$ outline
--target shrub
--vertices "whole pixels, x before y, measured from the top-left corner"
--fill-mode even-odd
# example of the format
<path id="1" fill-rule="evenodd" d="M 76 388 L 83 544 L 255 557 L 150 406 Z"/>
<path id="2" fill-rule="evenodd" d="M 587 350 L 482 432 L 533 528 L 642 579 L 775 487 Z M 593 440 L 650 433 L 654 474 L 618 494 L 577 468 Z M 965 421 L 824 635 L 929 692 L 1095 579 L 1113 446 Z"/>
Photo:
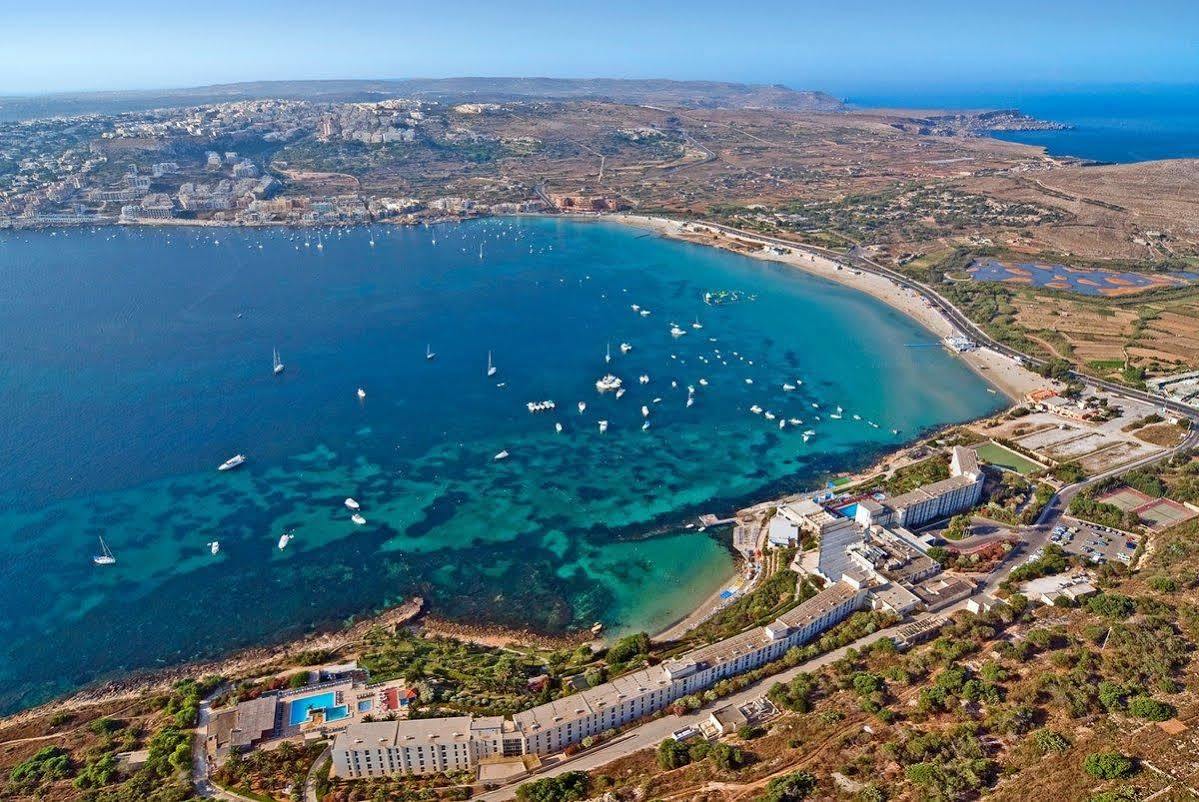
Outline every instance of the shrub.
<path id="1" fill-rule="evenodd" d="M 1174 716 L 1176 710 L 1170 705 L 1147 696 L 1138 696 L 1128 700 L 1128 713 L 1134 716 L 1152 721 L 1164 721 Z"/>
<path id="2" fill-rule="evenodd" d="M 809 797 L 817 786 L 817 781 L 814 775 L 806 771 L 799 771 L 773 779 L 767 784 L 764 794 L 758 798 L 757 802 L 801 802 Z"/>
<path id="3" fill-rule="evenodd" d="M 1033 733 L 1033 742 L 1042 755 L 1047 755 L 1051 753 L 1064 753 L 1070 749 L 1071 743 L 1066 737 L 1054 730 L 1047 728 L 1043 728 Z"/>
<path id="4" fill-rule="evenodd" d="M 1121 594 L 1111 593 L 1100 593 L 1090 598 L 1087 603 L 1088 608 L 1091 612 L 1108 618 L 1117 620 L 1126 618 L 1132 615 L 1136 609 L 1136 604 L 1132 598 Z"/>
<path id="5" fill-rule="evenodd" d="M 556 777 L 543 778 L 524 784 L 517 788 L 516 797 L 519 802 L 574 802 L 587 798 L 590 784 L 587 773 L 579 771 L 570 771 Z"/>
<path id="6" fill-rule="evenodd" d="M 1119 753 L 1090 753 L 1084 760 L 1083 767 L 1087 774 L 1098 779 L 1115 779 L 1130 776 L 1135 772 L 1135 766 L 1132 759 Z"/>

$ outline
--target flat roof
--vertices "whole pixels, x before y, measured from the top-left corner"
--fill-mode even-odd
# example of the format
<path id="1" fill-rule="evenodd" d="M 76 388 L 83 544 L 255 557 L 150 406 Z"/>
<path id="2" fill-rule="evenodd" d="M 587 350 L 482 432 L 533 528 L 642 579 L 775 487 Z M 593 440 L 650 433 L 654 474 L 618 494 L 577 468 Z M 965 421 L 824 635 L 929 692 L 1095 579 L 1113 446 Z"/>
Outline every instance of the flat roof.
<path id="1" fill-rule="evenodd" d="M 261 738 L 266 733 L 273 731 L 275 727 L 278 699 L 273 693 L 258 698 L 239 703 L 237 707 L 237 723 L 230 736 L 230 745 L 247 746 Z"/>
<path id="2" fill-rule="evenodd" d="M 894 509 L 913 506 L 919 503 L 937 498 L 955 490 L 974 484 L 976 480 L 964 475 L 950 477 L 930 484 L 919 487 L 905 493 L 889 498 L 885 501 L 886 505 Z"/>
<path id="3" fill-rule="evenodd" d="M 469 739 L 472 722 L 472 716 L 454 716 L 456 717 L 400 720 L 384 722 L 362 722 L 351 724 L 334 738 L 334 749 L 358 749 L 429 746 L 448 743 L 466 743 Z"/>

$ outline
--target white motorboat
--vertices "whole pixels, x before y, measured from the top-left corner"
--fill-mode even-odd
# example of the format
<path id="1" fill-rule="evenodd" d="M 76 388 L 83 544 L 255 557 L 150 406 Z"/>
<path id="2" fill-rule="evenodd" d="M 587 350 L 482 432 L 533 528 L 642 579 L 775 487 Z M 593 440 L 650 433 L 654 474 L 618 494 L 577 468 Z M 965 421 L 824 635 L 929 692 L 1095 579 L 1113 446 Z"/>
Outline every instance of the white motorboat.
<path id="1" fill-rule="evenodd" d="M 644 417 L 648 418 L 649 414 L 649 410 L 648 406 L 644 405 L 641 408 L 641 412 Z"/>
<path id="2" fill-rule="evenodd" d="M 797 426 L 802 425 L 803 421 L 797 418 L 789 418 L 788 421 L 792 426 Z"/>
<path id="3" fill-rule="evenodd" d="M 277 349 L 273 349 L 273 375 L 279 375 L 284 371 L 285 367 L 281 360 L 279 353 Z"/>
<path id="4" fill-rule="evenodd" d="M 647 384 L 649 381 L 649 376 L 644 374 L 639 377 L 640 384 Z"/>
<path id="5" fill-rule="evenodd" d="M 211 555 L 215 556 L 219 553 L 220 547 L 220 542 L 215 540 L 206 544 L 208 546 Z"/>
<path id="6" fill-rule="evenodd" d="M 366 393 L 364 389 L 360 387 L 357 390 L 356 394 L 359 400 L 364 400 L 366 397 Z"/>
<path id="7" fill-rule="evenodd" d="M 622 387 L 616 391 L 615 398 L 619 399 L 620 398 L 625 394 L 626 390 Z"/>
<path id="8" fill-rule="evenodd" d="M 754 404 L 749 408 L 752 414 L 761 414 L 764 410 L 758 405 Z"/>
<path id="9" fill-rule="evenodd" d="M 746 378 L 744 382 L 748 385 L 752 385 L 754 382 L 752 378 Z"/>
<path id="10" fill-rule="evenodd" d="M 699 320 L 697 316 L 692 324 L 692 329 L 699 330 L 703 328 L 703 327 Z"/>
<path id="11" fill-rule="evenodd" d="M 776 415 L 772 412 L 766 410 L 763 414 L 763 417 L 768 420 L 776 420 Z"/>
<path id="12" fill-rule="evenodd" d="M 364 525 L 366 522 L 366 518 L 359 513 L 354 513 L 351 517 L 352 522 L 357 525 Z"/>
<path id="13" fill-rule="evenodd" d="M 706 378 L 699 378 L 698 383 L 702 386 L 708 386 L 709 382 Z"/>
<path id="14" fill-rule="evenodd" d="M 693 406 L 694 402 L 694 397 L 689 395 L 686 401 L 686 407 L 690 407 Z"/>
<path id="15" fill-rule="evenodd" d="M 794 391 L 796 388 L 796 386 L 785 382 L 782 386 L 782 390 L 786 392 Z"/>
<path id="16" fill-rule="evenodd" d="M 245 463 L 246 457 L 242 454 L 237 454 L 218 466 L 218 471 L 228 471 L 236 468 Z"/>
<path id="17" fill-rule="evenodd" d="M 641 427 L 643 431 L 648 430 L 650 427 L 650 422 L 647 420 L 645 420 L 642 425 L 642 427 Z"/>
<path id="18" fill-rule="evenodd" d="M 502 450 L 493 456 L 494 461 L 500 461 L 505 459 L 509 457 L 509 452 L 506 450 Z"/>
<path id="19" fill-rule="evenodd" d="M 605 357 L 604 360 L 606 364 L 611 362 L 610 342 L 608 343 L 606 349 Z"/>
<path id="20" fill-rule="evenodd" d="M 620 350 L 622 354 L 626 354 L 630 352 L 632 348 L 631 344 L 627 343 L 620 343 Z"/>
<path id="21" fill-rule="evenodd" d="M 557 433 L 561 433 L 563 430 L 563 426 L 560 422 L 556 422 L 555 425 L 555 429 Z"/>
<path id="22" fill-rule="evenodd" d="M 606 432 L 608 428 L 608 420 L 599 420 L 598 425 L 599 431 L 602 433 Z"/>
<path id="23" fill-rule="evenodd" d="M 92 557 L 93 563 L 98 566 L 111 565 L 116 563 L 117 560 L 101 536 L 99 540 L 101 547 L 101 553 Z"/>
<path id="24" fill-rule="evenodd" d="M 349 497 L 344 500 L 345 506 L 352 511 L 358 511 L 361 507 L 359 503 L 353 497 Z"/>
<path id="25" fill-rule="evenodd" d="M 284 550 L 294 537 L 292 533 L 286 531 L 278 538 L 277 547 L 280 551 Z"/>
<path id="26" fill-rule="evenodd" d="M 858 414 L 852 414 L 852 419 L 856 421 L 860 421 L 862 417 Z"/>
<path id="27" fill-rule="evenodd" d="M 686 331 L 678 326 L 677 324 L 672 324 L 670 331 L 671 336 L 676 338 L 680 337 L 686 334 Z"/>
<path id="28" fill-rule="evenodd" d="M 581 415 L 586 409 L 586 402 L 580 401 L 577 405 L 578 410 Z"/>
<path id="29" fill-rule="evenodd" d="M 646 309 L 642 309 L 639 313 L 642 317 L 647 317 L 651 314 L 650 310 Z"/>
<path id="30" fill-rule="evenodd" d="M 613 391 L 621 389 L 622 384 L 622 380 L 612 374 L 607 374 L 595 383 L 597 391 L 601 392 Z"/>

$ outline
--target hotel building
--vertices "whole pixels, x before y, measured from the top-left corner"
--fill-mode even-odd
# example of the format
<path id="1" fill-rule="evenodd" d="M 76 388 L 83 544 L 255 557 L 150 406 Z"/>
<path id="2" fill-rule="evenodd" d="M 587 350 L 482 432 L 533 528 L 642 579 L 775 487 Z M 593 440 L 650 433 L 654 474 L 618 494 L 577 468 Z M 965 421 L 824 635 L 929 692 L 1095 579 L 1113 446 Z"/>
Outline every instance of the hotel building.
<path id="1" fill-rule="evenodd" d="M 868 590 L 837 581 L 769 624 L 696 649 L 655 666 L 627 674 L 587 690 L 542 704 L 506 719 L 499 717 L 473 718 L 469 716 L 389 722 L 353 723 L 335 737 L 332 749 L 333 775 L 348 779 L 403 773 L 425 774 L 469 769 L 488 757 L 551 754 L 610 729 L 618 728 L 661 710 L 682 697 L 707 689 L 722 679 L 749 671 L 782 657 L 790 648 L 805 644 L 866 605 Z"/>

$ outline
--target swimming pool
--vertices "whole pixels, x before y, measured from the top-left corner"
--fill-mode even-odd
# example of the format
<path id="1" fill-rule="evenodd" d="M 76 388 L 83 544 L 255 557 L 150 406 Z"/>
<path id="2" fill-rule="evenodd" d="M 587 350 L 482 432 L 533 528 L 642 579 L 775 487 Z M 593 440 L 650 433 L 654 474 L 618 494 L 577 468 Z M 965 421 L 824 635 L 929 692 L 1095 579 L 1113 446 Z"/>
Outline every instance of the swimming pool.
<path id="1" fill-rule="evenodd" d="M 329 723 L 347 718 L 350 716 L 348 705 L 343 705 L 339 706 L 331 707 L 325 709 L 325 722 Z"/>
<path id="2" fill-rule="evenodd" d="M 333 691 L 299 698 L 290 702 L 288 716 L 289 726 L 298 726 L 308 720 L 312 711 L 328 711 L 336 708 L 336 697 Z M 329 720 L 329 713 L 326 712 L 326 720 Z M 344 718 L 347 712 L 338 718 Z"/>

